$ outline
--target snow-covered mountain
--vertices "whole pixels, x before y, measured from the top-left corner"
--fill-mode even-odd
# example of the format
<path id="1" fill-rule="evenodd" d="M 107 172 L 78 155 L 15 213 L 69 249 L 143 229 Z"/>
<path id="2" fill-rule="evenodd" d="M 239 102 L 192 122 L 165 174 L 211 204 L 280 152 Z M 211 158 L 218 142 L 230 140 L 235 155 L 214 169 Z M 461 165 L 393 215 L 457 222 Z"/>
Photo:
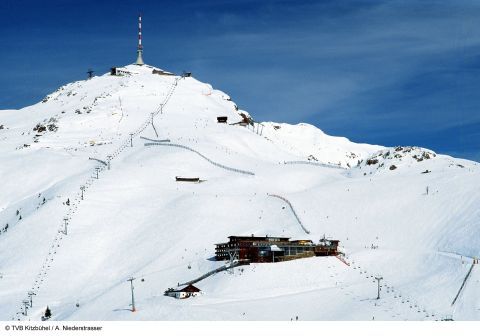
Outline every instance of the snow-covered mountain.
<path id="1" fill-rule="evenodd" d="M 471 263 L 480 253 L 480 166 L 475 162 L 454 158 L 416 147 L 385 147 L 353 143 L 345 138 L 331 137 L 309 124 L 258 123 L 247 112 L 240 110 L 228 95 L 191 77 L 170 76 L 155 67 L 127 65 L 124 76 L 105 75 L 65 85 L 36 104 L 19 110 L 0 110 L 0 319 L 39 319 L 48 304 L 55 320 L 286 320 L 393 320 L 480 319 L 480 270 Z M 213 260 L 215 244 L 226 241 L 228 236 L 252 234 L 317 239 L 325 235 L 339 240 L 350 267 L 334 257 L 320 257 L 270 264 L 253 264 L 211 276 L 196 284 L 205 294 L 188 300 L 178 300 L 162 295 L 166 289 L 195 278 L 225 263 Z M 137 312 L 131 313 L 129 277 L 134 277 Z M 300 226 L 288 206 L 271 194 L 280 195 L 290 201 L 305 228 Z M 175 182 L 175 176 L 199 177 L 204 182 L 192 184 Z M 23 302 L 32 291 L 33 305 L 24 316 Z M 381 299 L 377 300 L 376 275 L 383 276 Z M 452 303 L 470 270 L 469 276 L 454 305 Z M 217 123 L 218 116 L 227 116 L 227 123 Z"/>

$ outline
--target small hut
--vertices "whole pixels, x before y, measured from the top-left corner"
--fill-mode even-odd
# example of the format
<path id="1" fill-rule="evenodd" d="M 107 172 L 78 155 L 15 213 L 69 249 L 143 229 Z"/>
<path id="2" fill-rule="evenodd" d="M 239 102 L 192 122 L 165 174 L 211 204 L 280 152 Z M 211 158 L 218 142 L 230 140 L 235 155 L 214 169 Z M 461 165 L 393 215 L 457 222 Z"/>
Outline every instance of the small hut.
<path id="1" fill-rule="evenodd" d="M 176 176 L 175 178 L 177 182 L 191 182 L 198 183 L 200 182 L 200 178 L 198 177 L 184 177 Z"/>
<path id="2" fill-rule="evenodd" d="M 194 297 L 200 294 L 201 290 L 191 284 L 188 285 L 183 287 L 179 287 L 176 289 L 171 288 L 166 291 L 165 290 L 165 295 L 179 299 L 185 299 L 190 297 Z"/>
<path id="3" fill-rule="evenodd" d="M 136 73 L 134 73 L 124 68 L 118 67 L 112 67 L 110 73 L 110 75 L 115 76 L 128 76 Z"/>
<path id="4" fill-rule="evenodd" d="M 217 117 L 217 122 L 220 123 L 227 123 L 227 121 L 228 117 L 226 116 L 221 116 Z"/>
<path id="5" fill-rule="evenodd" d="M 152 74 L 163 75 L 168 76 L 172 76 L 175 74 L 162 70 L 163 69 L 158 69 L 154 68 L 152 71 Z"/>

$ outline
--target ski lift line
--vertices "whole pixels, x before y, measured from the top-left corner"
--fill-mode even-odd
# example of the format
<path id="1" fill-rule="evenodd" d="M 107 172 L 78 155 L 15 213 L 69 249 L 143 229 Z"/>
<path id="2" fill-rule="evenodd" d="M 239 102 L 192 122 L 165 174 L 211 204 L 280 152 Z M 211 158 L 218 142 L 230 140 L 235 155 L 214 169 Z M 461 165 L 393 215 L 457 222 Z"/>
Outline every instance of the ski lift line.
<path id="1" fill-rule="evenodd" d="M 233 263 L 228 265 L 224 265 L 218 268 L 208 272 L 197 278 L 196 279 L 179 284 L 179 286 L 191 285 L 200 281 L 217 273 L 236 267 L 241 266 L 241 262 L 236 261 Z"/>
<path id="2" fill-rule="evenodd" d="M 167 146 L 176 147 L 188 150 L 195 153 L 210 163 L 218 167 L 231 171 L 247 175 L 251 175 L 253 176 L 256 175 L 252 172 L 235 168 L 229 167 L 214 161 L 205 156 L 196 150 L 190 147 L 178 144 L 168 143 L 145 143 L 144 146 Z"/>
<path id="3" fill-rule="evenodd" d="M 349 264 L 348 261 L 344 258 L 343 258 L 338 255 L 334 256 L 343 263 L 348 266 L 350 266 L 350 262 Z"/>
<path id="4" fill-rule="evenodd" d="M 400 292 L 398 291 L 398 287 L 397 289 L 398 295 L 397 299 L 400 300 L 401 300 L 402 303 L 406 303 L 402 300 L 405 300 L 407 302 L 414 301 L 412 300 Z M 363 268 L 365 267 L 360 266 L 358 262 L 359 261 L 356 261 L 352 260 L 352 264 L 355 264 L 357 268 Z M 386 282 L 384 282 L 387 287 L 388 287 Z M 393 290 L 393 285 L 392 287 L 392 292 Z M 362 273 L 362 271 L 359 272 Z M 432 316 L 433 317 L 434 313 Z M 366 271 L 365 272 L 366 274 Z"/>
<path id="5" fill-rule="evenodd" d="M 290 208 L 294 216 L 301 227 L 306 234 L 310 234 L 310 232 L 303 224 L 301 220 L 297 214 L 289 200 L 281 196 L 273 194 L 266 194 L 269 196 L 277 198 L 282 200 L 289 205 Z"/>
<path id="6" fill-rule="evenodd" d="M 346 170 L 348 169 L 340 166 L 322 163 L 318 162 L 304 161 L 284 161 L 284 164 L 302 164 L 309 165 L 318 166 L 326 168 L 329 168 Z"/>
<path id="7" fill-rule="evenodd" d="M 50 248 L 47 256 L 40 270 L 37 274 L 34 281 L 34 285 L 39 291 L 41 283 L 42 285 L 47 274 L 45 267 L 47 265 L 47 270 L 55 259 L 48 257 L 57 253 L 57 249 L 54 244 Z M 154 112 L 154 116 L 155 115 L 162 111 L 168 101 L 173 94 L 177 85 L 177 79 L 172 85 L 166 98 L 159 108 Z M 99 162 L 103 164 L 102 168 L 97 166 L 95 170 L 100 172 L 104 171 L 106 166 L 108 166 L 108 163 L 102 160 L 94 158 L 89 158 L 89 160 L 94 160 Z M 150 118 L 143 124 L 133 134 L 137 135 L 144 131 L 149 123 Z M 119 153 L 123 151 L 128 145 L 130 141 L 126 139 L 124 143 L 113 153 Z M 86 180 L 85 185 L 85 190 L 91 186 L 95 180 L 91 177 Z M 53 241 L 55 242 L 59 239 L 61 240 L 62 238 L 58 229 Z M 75 212 L 70 206 L 66 215 L 70 215 Z M 59 227 L 59 231 L 64 229 L 64 223 Z M 110 161 L 118 155 L 114 154 L 116 155 L 112 155 Z M 75 204 L 75 210 L 77 207 Z M 80 201 L 77 202 L 79 205 Z"/>
<path id="8" fill-rule="evenodd" d="M 184 263 L 182 264 L 177 264 L 174 266 L 172 266 L 165 268 L 154 270 L 147 273 L 144 273 L 137 275 L 137 278 L 147 278 L 154 274 L 157 274 L 169 270 L 181 267 L 183 267 L 186 265 L 188 265 L 188 263 Z"/>

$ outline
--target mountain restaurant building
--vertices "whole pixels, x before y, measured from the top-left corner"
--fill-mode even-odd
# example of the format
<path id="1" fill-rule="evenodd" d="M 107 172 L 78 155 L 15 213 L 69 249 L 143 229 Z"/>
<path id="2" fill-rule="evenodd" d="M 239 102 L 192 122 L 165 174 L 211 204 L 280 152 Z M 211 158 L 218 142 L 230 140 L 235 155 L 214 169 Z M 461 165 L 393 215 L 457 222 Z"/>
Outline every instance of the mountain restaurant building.
<path id="1" fill-rule="evenodd" d="M 331 240 L 322 238 L 317 245 L 307 239 L 290 241 L 290 238 L 283 237 L 255 236 L 229 236 L 229 242 L 216 244 L 215 253 L 216 260 L 230 260 L 231 256 L 241 261 L 246 261 L 255 263 L 270 262 L 276 262 L 316 256 L 329 256 L 338 254 L 338 240 Z"/>

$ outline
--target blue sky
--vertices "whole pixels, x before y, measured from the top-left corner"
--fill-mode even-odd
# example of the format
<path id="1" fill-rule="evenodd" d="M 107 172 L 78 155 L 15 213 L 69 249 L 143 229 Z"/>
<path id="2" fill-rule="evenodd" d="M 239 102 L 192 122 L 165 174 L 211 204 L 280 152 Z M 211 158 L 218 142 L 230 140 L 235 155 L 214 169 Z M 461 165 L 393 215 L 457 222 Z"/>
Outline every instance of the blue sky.
<path id="1" fill-rule="evenodd" d="M 238 0 L 170 1 L 95 1 L 85 0 L 41 1 L 1 0 L 0 5 L 0 33 L 2 74 L 0 78 L 0 109 L 17 108 L 32 104 L 65 83 L 85 78 L 85 71 L 91 67 L 99 73 L 107 72 L 111 66 L 128 64 L 135 61 L 137 13 L 143 11 L 144 59 L 147 63 L 175 72 L 192 71 L 194 76 L 228 93 L 240 108 L 247 110 L 258 120 L 295 123 L 304 122 L 312 123 L 331 135 L 345 136 L 354 141 L 388 145 L 416 145 L 433 149 L 438 152 L 480 161 L 480 1 L 366 1 L 260 1 Z"/>

